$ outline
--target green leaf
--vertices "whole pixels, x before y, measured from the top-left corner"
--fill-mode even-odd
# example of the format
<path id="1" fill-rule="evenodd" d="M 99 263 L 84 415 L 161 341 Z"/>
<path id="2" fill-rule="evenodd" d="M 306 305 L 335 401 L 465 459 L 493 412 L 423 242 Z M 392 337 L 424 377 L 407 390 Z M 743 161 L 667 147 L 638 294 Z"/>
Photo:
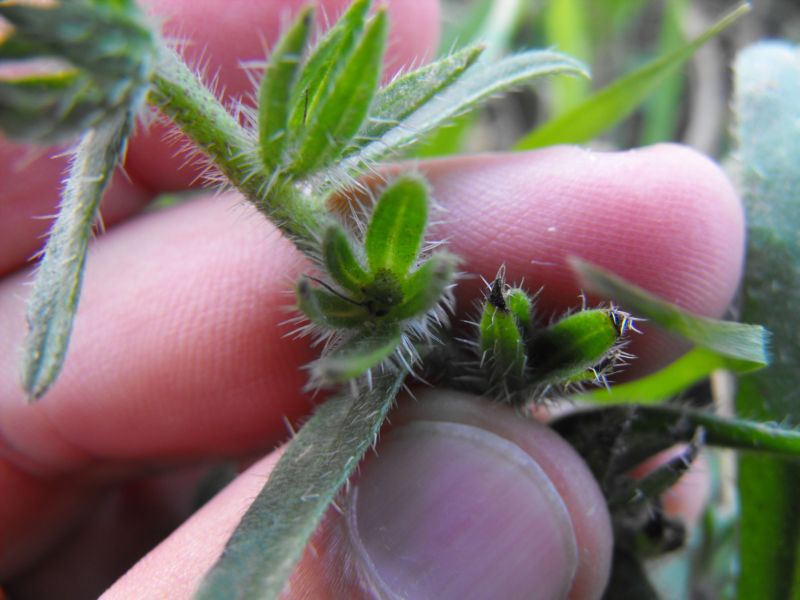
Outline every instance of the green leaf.
<path id="1" fill-rule="evenodd" d="M 344 342 L 333 351 L 311 364 L 312 382 L 324 385 L 344 383 L 359 377 L 391 356 L 401 343 L 401 330 L 397 324 L 385 324 L 376 329 L 365 329 Z"/>
<path id="2" fill-rule="evenodd" d="M 370 278 L 354 254 L 349 238 L 343 228 L 337 224 L 333 224 L 328 227 L 323 237 L 322 248 L 323 259 L 327 272 L 336 283 L 354 294 L 359 298 L 363 296 L 365 286 L 369 283 Z"/>
<path id="3" fill-rule="evenodd" d="M 768 333 L 762 326 L 717 320 L 691 314 L 604 270 L 573 257 L 570 263 L 588 290 L 602 295 L 620 303 L 637 316 L 645 317 L 671 333 L 678 335 L 701 347 L 715 351 L 723 356 L 750 363 L 747 368 L 757 369 L 766 365 L 769 361 L 767 344 Z"/>
<path id="4" fill-rule="evenodd" d="M 362 32 L 367 12 L 371 3 L 370 0 L 355 0 L 337 22 L 326 33 L 312 50 L 307 58 L 291 96 L 291 111 L 289 121 L 289 138 L 294 141 L 305 126 L 309 105 L 316 102 L 320 95 L 325 94 L 328 84 L 328 78 L 342 68 L 350 56 L 355 41 Z"/>
<path id="5" fill-rule="evenodd" d="M 483 51 L 483 46 L 472 46 L 426 66 L 399 77 L 376 94 L 373 107 L 370 111 L 368 120 L 358 135 L 357 141 L 364 141 L 359 146 L 372 141 L 400 123 L 405 118 L 426 103 L 443 89 L 447 87 L 475 62 Z"/>
<path id="6" fill-rule="evenodd" d="M 653 95 L 644 105 L 644 124 L 640 144 L 648 145 L 671 140 L 675 135 L 676 130 L 681 113 L 682 96 L 684 88 L 684 73 L 675 70 L 659 84 L 658 93 Z M 688 0 L 674 0 L 664 4 L 663 9 L 659 45 L 659 54 L 667 55 L 684 45 L 686 41 L 683 31 L 683 24 L 689 15 Z"/>
<path id="7" fill-rule="evenodd" d="M 304 175 L 328 165 L 342 154 L 365 120 L 379 83 L 388 27 L 385 10 L 380 10 L 366 27 L 363 35 L 345 64 L 325 85 L 325 89 L 309 106 L 306 120 L 298 139 L 294 158 L 288 169 L 295 175 Z"/>
<path id="8" fill-rule="evenodd" d="M 750 10 L 749 4 L 743 4 L 726 15 L 696 39 L 682 47 L 649 63 L 606 87 L 565 113 L 549 121 L 520 140 L 514 147 L 518 150 L 528 150 L 557 144 L 582 143 L 589 141 L 627 116 L 641 104 L 656 87 L 693 55 L 698 48 L 735 22 Z"/>
<path id="9" fill-rule="evenodd" d="M 259 141 L 262 161 L 267 168 L 273 170 L 282 163 L 282 155 L 288 138 L 288 123 L 291 97 L 301 64 L 302 56 L 310 34 L 314 16 L 313 8 L 308 7 L 301 12 L 294 24 L 280 40 L 272 52 L 261 83 L 259 92 L 258 115 Z"/>
<path id="10" fill-rule="evenodd" d="M 710 376 L 715 370 L 724 369 L 737 373 L 745 373 L 753 370 L 754 366 L 751 361 L 742 361 L 721 355 L 717 352 L 700 347 L 695 347 L 678 359 L 655 373 L 628 383 L 615 385 L 610 388 L 601 388 L 578 394 L 573 398 L 577 400 L 594 403 L 631 403 L 648 404 L 661 402 L 675 396 Z"/>
<path id="11" fill-rule="evenodd" d="M 582 64 L 560 53 L 548 51 L 529 51 L 506 57 L 495 62 L 478 62 L 469 69 L 448 88 L 443 91 L 376 140 L 348 157 L 342 166 L 351 171 L 358 172 L 364 164 L 369 164 L 420 140 L 424 135 L 450 122 L 456 117 L 475 108 L 492 96 L 521 86 L 548 75 L 563 74 L 587 76 L 587 71 Z"/>
<path id="12" fill-rule="evenodd" d="M 479 44 L 486 47 L 479 59 L 483 61 L 494 61 L 508 53 L 515 34 L 524 22 L 526 7 L 530 4 L 522 0 L 477 0 L 469 3 L 469 14 L 463 15 L 465 7 L 460 7 L 458 18 L 452 27 L 446 17 L 440 41 L 438 56 L 445 56 L 458 49 L 471 45 Z M 475 123 L 477 115 L 473 113 L 454 117 L 450 123 L 426 136 L 413 151 L 413 156 L 417 158 L 426 158 L 451 155 L 461 152 Z"/>
<path id="13" fill-rule="evenodd" d="M 589 24 L 589 8 L 584 0 L 560 0 L 545 4 L 544 23 L 547 40 L 547 45 L 581 60 L 588 60 L 591 56 L 591 40 Z M 556 114 L 561 114 L 582 100 L 589 92 L 588 80 L 573 78 L 556 78 L 550 84 L 552 92 L 552 103 Z"/>
<path id="14" fill-rule="evenodd" d="M 367 450 L 374 442 L 405 376 L 405 372 L 399 371 L 378 376 L 369 390 L 360 390 L 356 396 L 341 394 L 325 402 L 294 438 L 278 462 L 267 483 L 243 517 L 220 558 L 205 578 L 195 600 L 273 600 L 279 597 L 311 537 L 336 494 L 352 473 Z"/>
<path id="15" fill-rule="evenodd" d="M 409 176 L 402 176 L 390 184 L 382 193 L 371 216 L 365 239 L 365 248 L 370 270 L 375 275 L 384 269 L 402 280 L 417 258 L 422 244 L 428 213 L 428 190 L 426 184 L 420 178 Z"/>
<path id="16" fill-rule="evenodd" d="M 364 324 L 369 318 L 369 314 L 363 305 L 328 291 L 312 286 L 308 278 L 302 277 L 298 282 L 296 289 L 296 297 L 299 309 L 311 322 L 328 329 L 347 328 L 357 328 Z"/>
<path id="17" fill-rule="evenodd" d="M 404 285 L 403 293 L 404 297 L 403 303 L 391 309 L 386 317 L 400 321 L 423 316 L 434 308 L 441 302 L 454 280 L 455 276 L 455 270 L 458 260 L 456 256 L 446 252 L 438 252 L 409 276 Z"/>
<path id="18" fill-rule="evenodd" d="M 91 236 L 100 202 L 121 156 L 132 125 L 132 116 L 119 114 L 116 118 L 108 119 L 84 135 L 76 151 L 69 173 L 58 216 L 49 237 L 28 304 L 27 313 L 29 331 L 24 343 L 22 370 L 23 386 L 30 399 L 37 399 L 43 395 L 58 376 L 63 364 L 78 304 L 88 243 Z"/>
<path id="19" fill-rule="evenodd" d="M 800 339 L 798 332 L 797 308 L 800 304 L 800 242 L 797 235 L 800 220 L 800 48 L 779 42 L 757 44 L 741 52 L 736 61 L 734 107 L 738 121 L 735 133 L 738 139 L 739 185 L 748 215 L 748 243 L 743 290 L 742 317 L 764 323 L 773 332 L 774 360 L 769 367 L 742 380 L 737 398 L 737 412 L 747 417 L 797 424 L 800 420 Z M 793 598 L 800 596 L 800 519 L 797 507 L 800 502 L 800 466 L 758 457 L 741 457 L 739 464 L 739 485 L 741 508 L 739 598 Z"/>

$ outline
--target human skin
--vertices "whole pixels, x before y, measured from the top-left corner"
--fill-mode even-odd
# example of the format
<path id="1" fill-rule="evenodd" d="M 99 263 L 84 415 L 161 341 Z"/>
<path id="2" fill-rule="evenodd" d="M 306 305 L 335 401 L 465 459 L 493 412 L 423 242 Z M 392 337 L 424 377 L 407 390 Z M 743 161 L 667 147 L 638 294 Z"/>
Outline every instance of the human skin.
<path id="1" fill-rule="evenodd" d="M 153 134 L 136 136 L 126 164 L 130 182 L 119 176 L 102 208 L 109 231 L 93 244 L 71 347 L 61 378 L 42 402 L 28 406 L 18 385 L 17 354 L 24 332 L 24 300 L 30 275 L 26 260 L 37 248 L 46 224 L 31 217 L 53 213 L 62 163 L 42 157 L 15 171 L 21 149 L 0 143 L 0 239 L 4 239 L 0 268 L 0 414 L 0 580 L 10 583 L 11 596 L 45 597 L 57 590 L 92 597 L 188 516 L 198 467 L 220 457 L 267 456 L 154 550 L 109 591 L 109 597 L 158 597 L 166 581 L 171 598 L 190 593 L 277 459 L 272 449 L 286 439 L 285 417 L 297 421 L 311 409 L 300 367 L 314 357 L 306 342 L 284 338 L 285 291 L 307 264 L 288 242 L 235 194 L 208 195 L 159 213 L 135 214 L 157 192 L 189 185 L 193 175 L 166 158 L 161 141 Z M 628 152 L 602 154 L 566 147 L 527 153 L 456 158 L 414 165 L 431 180 L 434 196 L 446 211 L 430 235 L 449 239 L 449 248 L 465 260 L 463 270 L 489 278 L 505 262 L 509 278 L 544 288 L 538 306 L 546 314 L 575 305 L 579 289 L 565 259 L 578 254 L 693 312 L 718 317 L 730 301 L 741 273 L 744 233 L 742 209 L 731 185 L 711 161 L 684 147 L 665 145 Z M 438 479 L 457 459 L 451 458 L 435 469 L 425 466 L 463 443 L 471 444 L 477 461 L 507 443 L 536 462 L 525 473 L 555 494 L 541 496 L 544 514 L 524 514 L 524 497 L 539 493 L 520 487 L 519 511 L 509 515 L 503 506 L 487 510 L 498 519 L 545 524 L 553 514 L 566 515 L 567 523 L 548 543 L 563 549 L 564 562 L 530 574 L 580 599 L 597 597 L 605 580 L 610 540 L 601 510 L 595 528 L 577 523 L 576 506 L 597 491 L 591 478 L 577 472 L 571 486 L 554 484 L 558 474 L 542 465 L 576 459 L 568 446 L 541 442 L 540 427 L 490 405 L 469 409 L 440 396 L 442 409 L 425 404 L 405 409 L 396 432 L 388 432 L 355 486 L 368 499 L 384 458 L 400 476 Z M 174 13 L 171 27 L 196 40 L 192 52 L 204 47 L 213 67 L 260 56 L 262 39 L 273 40 L 282 20 L 273 3 L 149 2 L 157 11 Z M 335 597 L 356 583 L 328 574 L 358 559 L 367 542 L 348 544 L 354 530 L 332 514 L 318 536 L 319 547 L 333 550 L 305 558 L 292 583 L 296 593 Z M 429 58 L 437 40 L 435 2 L 389 2 L 393 34 L 389 52 L 394 66 Z M 649 334 L 634 345 L 640 371 L 656 368 L 676 352 L 670 341 Z M 233 68 L 220 72 L 229 93 L 243 92 L 247 81 Z M 475 279 L 459 285 L 459 307 L 468 307 L 479 292 Z M 437 456 L 392 452 L 411 436 Z M 483 476 L 460 464 L 464 477 L 479 485 Z M 594 561 L 572 554 L 560 534 Z M 430 422 L 452 423 L 432 436 Z M 589 540 L 579 531 L 593 529 L 602 532 Z M 333 14 L 344 2 L 323 2 Z M 365 515 L 379 523 L 383 515 L 367 510 Z M 457 504 L 457 491 L 442 491 Z M 280 4 L 295 10 L 299 1 Z"/>

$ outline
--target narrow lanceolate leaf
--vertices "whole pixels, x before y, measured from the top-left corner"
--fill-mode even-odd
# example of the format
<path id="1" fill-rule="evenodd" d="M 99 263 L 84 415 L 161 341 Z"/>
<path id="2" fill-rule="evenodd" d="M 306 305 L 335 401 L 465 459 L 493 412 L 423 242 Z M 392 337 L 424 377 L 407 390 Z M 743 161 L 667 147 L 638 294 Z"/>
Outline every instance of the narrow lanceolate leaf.
<path id="1" fill-rule="evenodd" d="M 343 394 L 326 401 L 302 428 L 279 460 L 267 483 L 242 519 L 218 561 L 207 575 L 195 600 L 274 600 L 279 597 L 311 537 L 336 494 L 354 470 L 368 448 L 372 446 L 406 374 L 399 371 L 381 375 L 374 380 L 372 388 L 359 391 L 358 395 Z"/>
<path id="2" fill-rule="evenodd" d="M 800 149 L 800 46 L 773 42 L 758 44 L 742 51 L 736 60 L 734 107 L 737 119 L 739 183 L 748 218 L 748 241 L 743 288 L 742 317 L 765 324 L 773 334 L 774 360 L 767 368 L 742 379 L 737 396 L 737 412 L 745 417 L 800 424 L 800 334 L 797 311 L 800 301 Z M 741 505 L 739 598 L 761 598 L 768 600 L 800 597 L 800 468 L 797 463 L 747 456 L 740 458 L 738 479 Z"/>
<path id="3" fill-rule="evenodd" d="M 325 385 L 344 383 L 359 377 L 378 365 L 393 354 L 401 342 L 401 332 L 399 326 L 395 324 L 387 324 L 375 329 L 366 329 L 343 343 L 329 354 L 312 363 L 311 368 L 312 374 L 311 378 L 314 383 Z"/>
<path id="4" fill-rule="evenodd" d="M 370 278 L 354 254 L 350 241 L 344 229 L 339 224 L 333 224 L 328 227 L 323 237 L 322 250 L 323 260 L 327 272 L 334 281 L 343 288 L 351 292 L 357 297 L 363 296 L 365 286 L 369 283 Z"/>
<path id="5" fill-rule="evenodd" d="M 388 319 L 402 320 L 422 317 L 432 310 L 444 299 L 455 278 L 455 270 L 458 263 L 457 257 L 447 252 L 438 252 L 409 276 L 403 287 L 404 301 L 399 305 L 391 309 L 387 315 Z"/>
<path id="6" fill-rule="evenodd" d="M 77 149 L 71 166 L 58 217 L 52 229 L 28 304 L 27 315 L 29 330 L 24 346 L 22 370 L 23 387 L 31 399 L 37 399 L 44 394 L 60 372 L 66 352 L 78 303 L 87 249 L 101 199 L 121 155 L 131 126 L 132 116 L 119 114 L 117 118 L 109 119 L 85 134 Z"/>
<path id="7" fill-rule="evenodd" d="M 301 63 L 303 52 L 308 40 L 313 22 L 314 12 L 310 7 L 302 11 L 295 23 L 274 48 L 264 74 L 259 91 L 258 120 L 260 151 L 263 163 L 269 169 L 273 169 L 281 163 L 283 151 L 286 145 L 291 96 Z"/>
<path id="8" fill-rule="evenodd" d="M 402 120 L 415 111 L 448 86 L 476 61 L 484 50 L 484 46 L 474 45 L 426 66 L 399 77 L 377 93 L 367 122 L 359 132 L 357 142 L 361 146 L 377 138 L 393 127 L 397 126 Z"/>
<path id="9" fill-rule="evenodd" d="M 768 344 L 768 333 L 762 326 L 717 320 L 691 314 L 608 272 L 578 259 L 571 259 L 571 264 L 588 290 L 601 294 L 618 302 L 636 314 L 653 322 L 669 332 L 680 336 L 701 347 L 715 351 L 724 356 L 751 363 L 750 368 L 755 369 L 765 366 L 769 361 Z"/>
<path id="10" fill-rule="evenodd" d="M 290 140 L 295 140 L 302 131 L 307 119 L 309 107 L 315 103 L 320 94 L 325 93 L 329 76 L 339 71 L 345 64 L 353 48 L 355 41 L 362 32 L 371 0 L 355 0 L 337 22 L 323 36 L 309 54 L 293 90 L 290 103 L 289 134 Z"/>
<path id="11" fill-rule="evenodd" d="M 288 170 L 295 175 L 305 175 L 329 164 L 341 155 L 366 118 L 379 83 L 383 56 L 388 28 L 385 10 L 380 10 L 368 25 L 354 50 L 340 70 L 326 82 L 325 94 L 319 94 L 319 99 L 311 102 L 305 122 L 298 139 L 293 160 Z"/>
<path id="12" fill-rule="evenodd" d="M 659 58 L 611 84 L 563 114 L 549 121 L 520 140 L 515 147 L 518 151 L 558 144 L 587 142 L 619 122 L 641 105 L 654 90 L 692 56 L 697 49 L 736 21 L 751 9 L 748 4 L 743 4 L 728 14 L 693 41 L 664 56 Z"/>
<path id="13" fill-rule="evenodd" d="M 361 326 L 370 316 L 362 305 L 326 290 L 314 287 L 308 279 L 304 277 L 299 280 L 296 290 L 296 297 L 299 309 L 311 322 L 327 329 L 348 328 L 355 328 Z"/>
<path id="14" fill-rule="evenodd" d="M 490 97 L 530 83 L 539 78 L 550 75 L 563 74 L 581 76 L 589 76 L 586 68 L 579 62 L 563 54 L 549 51 L 530 51 L 503 58 L 495 62 L 478 62 L 469 69 L 450 86 L 370 144 L 351 154 L 343 166 L 356 172 L 364 163 L 371 163 L 421 139 L 424 135 L 450 122 L 453 118 L 476 108 Z"/>
<path id="15" fill-rule="evenodd" d="M 428 213 L 428 190 L 426 185 L 421 179 L 410 176 L 403 176 L 392 183 L 384 190 L 375 207 L 370 219 L 365 241 L 365 248 L 370 270 L 374 273 L 387 271 L 400 278 L 404 278 L 407 272 L 417 258 L 422 244 Z"/>

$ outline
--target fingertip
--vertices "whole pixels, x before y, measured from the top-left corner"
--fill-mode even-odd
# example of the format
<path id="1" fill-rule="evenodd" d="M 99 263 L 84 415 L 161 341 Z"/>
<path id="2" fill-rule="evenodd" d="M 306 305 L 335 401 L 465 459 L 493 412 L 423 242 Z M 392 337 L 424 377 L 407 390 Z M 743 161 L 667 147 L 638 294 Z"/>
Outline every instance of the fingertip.
<path id="1" fill-rule="evenodd" d="M 532 152 L 439 160 L 421 166 L 432 181 L 435 197 L 449 209 L 440 233 L 450 239 L 450 248 L 464 258 L 469 270 L 491 279 L 500 264 L 505 264 L 510 282 L 523 279 L 532 292 L 543 286 L 538 305 L 545 316 L 577 304 L 580 286 L 566 259 L 575 255 L 607 269 L 689 311 L 718 318 L 733 298 L 742 270 L 744 250 L 744 214 L 737 193 L 721 169 L 706 157 L 684 146 L 667 144 L 624 152 L 600 153 L 573 147 L 554 147 Z M 641 359 L 638 364 L 655 367 L 674 354 L 675 344 L 651 335 L 646 344 L 636 343 L 632 348 Z M 465 281 L 460 292 L 466 296 L 478 296 L 480 282 Z"/>

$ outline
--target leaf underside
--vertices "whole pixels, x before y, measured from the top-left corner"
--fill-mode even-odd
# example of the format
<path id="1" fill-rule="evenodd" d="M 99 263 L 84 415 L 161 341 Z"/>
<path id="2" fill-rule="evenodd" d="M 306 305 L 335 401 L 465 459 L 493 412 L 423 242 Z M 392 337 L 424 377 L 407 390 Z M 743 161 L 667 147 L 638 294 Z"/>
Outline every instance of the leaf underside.
<path id="1" fill-rule="evenodd" d="M 22 385 L 31 399 L 40 398 L 55 380 L 62 368 L 78 304 L 87 248 L 102 197 L 122 153 L 132 121 L 131 115 L 119 113 L 85 134 L 74 156 L 58 217 L 48 239 L 27 308 L 29 331 L 24 343 L 22 371 Z"/>
<path id="2" fill-rule="evenodd" d="M 404 371 L 376 376 L 371 390 L 362 390 L 355 396 L 343 394 L 326 401 L 293 439 L 273 471 L 268 482 L 242 519 L 218 561 L 206 577 L 196 596 L 196 600 L 264 600 L 277 599 L 285 587 L 296 564 L 329 505 L 367 450 L 373 444 L 405 376 Z"/>

